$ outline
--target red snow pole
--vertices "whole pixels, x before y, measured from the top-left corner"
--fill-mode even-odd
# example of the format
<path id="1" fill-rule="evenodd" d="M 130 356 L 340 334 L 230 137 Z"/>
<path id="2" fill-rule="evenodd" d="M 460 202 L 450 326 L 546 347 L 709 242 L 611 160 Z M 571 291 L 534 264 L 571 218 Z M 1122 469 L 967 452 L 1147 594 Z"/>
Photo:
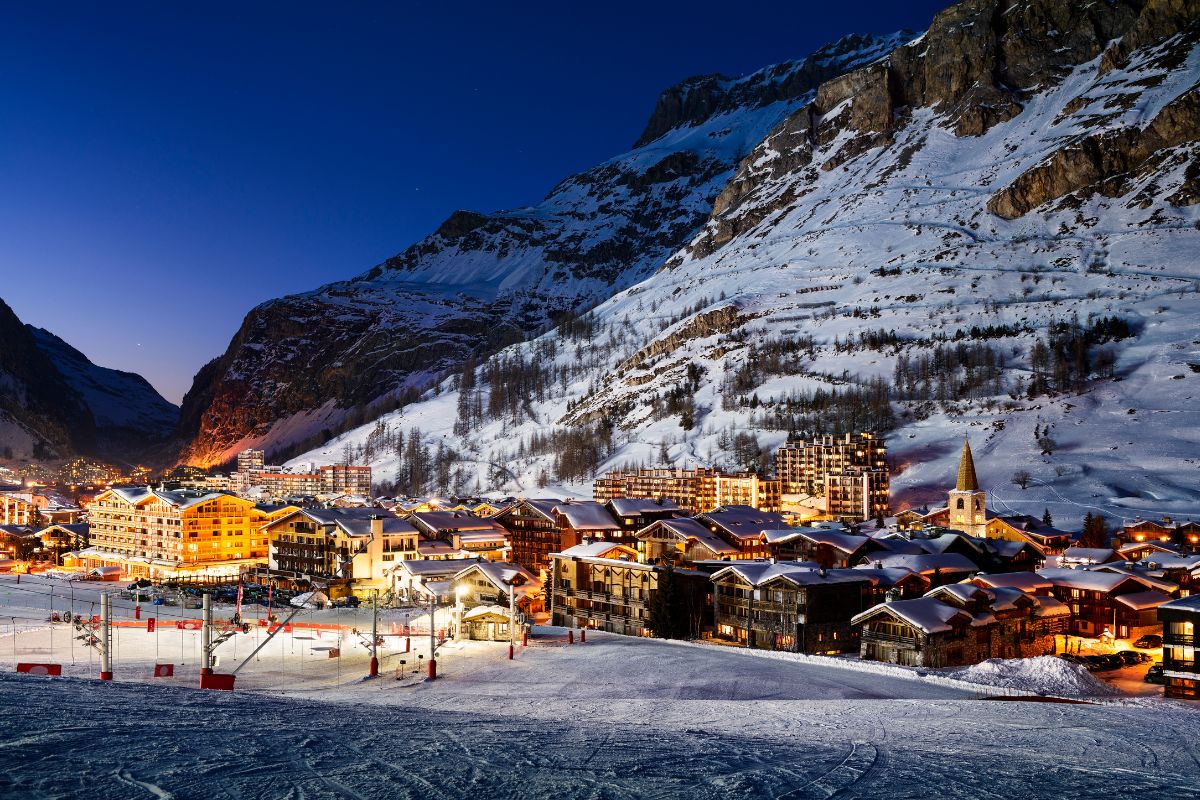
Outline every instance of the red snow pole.
<path id="1" fill-rule="evenodd" d="M 527 627 L 522 633 L 522 646 L 527 648 L 529 637 L 529 631 Z"/>
<path id="2" fill-rule="evenodd" d="M 508 646 L 508 660 L 514 660 L 514 646 L 510 643 Z"/>
<path id="3" fill-rule="evenodd" d="M 586 641 L 586 629 L 581 629 L 580 632 L 580 643 L 585 643 Z"/>
<path id="4" fill-rule="evenodd" d="M 134 610 L 135 620 L 141 620 L 141 609 L 140 604 L 136 604 Z"/>
<path id="5" fill-rule="evenodd" d="M 568 644 L 573 644 L 574 642 L 574 634 L 573 630 L 569 630 L 568 633 Z"/>
<path id="6" fill-rule="evenodd" d="M 406 637 L 405 644 L 405 653 L 409 653 L 411 646 L 411 637 Z"/>
<path id="7" fill-rule="evenodd" d="M 371 678 L 378 677 L 379 671 L 379 662 L 377 657 L 372 656 L 370 660 L 370 670 L 369 674 Z"/>

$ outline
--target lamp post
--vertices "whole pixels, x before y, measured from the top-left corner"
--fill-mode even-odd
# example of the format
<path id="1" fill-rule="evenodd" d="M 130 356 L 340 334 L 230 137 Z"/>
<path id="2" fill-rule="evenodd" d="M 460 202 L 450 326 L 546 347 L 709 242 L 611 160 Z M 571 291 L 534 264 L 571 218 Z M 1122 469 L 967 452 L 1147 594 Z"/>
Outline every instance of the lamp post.
<path id="1" fill-rule="evenodd" d="M 509 640 L 508 649 L 508 659 L 513 661 L 514 657 L 515 609 L 515 598 L 516 588 L 525 582 L 524 576 L 517 572 L 513 577 L 504 583 L 508 586 L 509 604 L 509 615 L 508 636 Z"/>
<path id="2" fill-rule="evenodd" d="M 430 645 L 430 657 L 428 663 L 428 680 L 436 680 L 436 660 L 435 656 L 436 648 L 435 614 L 437 598 L 436 592 L 431 592 L 430 599 L 429 625 Z"/>
<path id="3" fill-rule="evenodd" d="M 456 603 L 455 619 L 454 638 L 457 641 L 463 639 L 464 615 L 464 605 L 463 601 L 470 590 L 468 586 L 461 584 L 455 587 Z"/>

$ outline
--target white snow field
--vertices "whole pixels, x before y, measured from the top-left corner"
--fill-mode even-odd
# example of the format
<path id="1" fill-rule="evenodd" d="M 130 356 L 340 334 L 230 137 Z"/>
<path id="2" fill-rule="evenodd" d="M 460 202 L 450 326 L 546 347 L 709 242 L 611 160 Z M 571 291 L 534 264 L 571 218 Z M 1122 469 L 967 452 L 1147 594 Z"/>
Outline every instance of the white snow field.
<path id="1" fill-rule="evenodd" d="M 566 644 L 561 636 L 542 635 L 508 662 L 503 643 L 449 643 L 438 651 L 440 678 L 432 684 L 412 675 L 394 677 L 400 653 L 385 658 L 382 678 L 365 681 L 367 652 L 344 635 L 340 658 L 331 658 L 311 629 L 295 628 L 240 672 L 234 693 L 196 690 L 195 633 L 167 626 L 156 641 L 142 626 L 118 628 L 113 683 L 96 681 L 97 663 L 79 652 L 71 665 L 66 627 L 38 622 L 47 581 L 0 581 L 0 611 L 10 624 L 0 634 L 0 747 L 6 755 L 0 797 L 189 798 L 725 797 L 937 797 L 956 798 L 1081 797 L 1192 798 L 1200 791 L 1200 707 L 1160 700 L 1106 701 L 1089 704 L 987 700 L 991 689 L 877 665 L 657 641 L 591 633 L 586 643 Z M 15 675 L 12 660 L 51 661 L 63 662 L 67 678 Z M 220 648 L 223 673 L 244 661 L 257 634 L 241 634 Z M 176 663 L 176 678 L 152 679 L 153 662 Z M 332 623 L 336 612 L 302 612 L 312 622 Z M 77 586 L 77 601 L 97 590 Z M 427 636 L 411 640 L 427 654 Z"/>

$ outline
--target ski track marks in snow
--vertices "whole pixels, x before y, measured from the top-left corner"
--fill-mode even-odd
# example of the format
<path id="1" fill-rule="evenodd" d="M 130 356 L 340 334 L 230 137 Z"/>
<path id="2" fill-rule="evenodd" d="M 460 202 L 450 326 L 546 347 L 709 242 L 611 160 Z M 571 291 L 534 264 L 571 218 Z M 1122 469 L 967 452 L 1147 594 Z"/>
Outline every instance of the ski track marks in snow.
<path id="1" fill-rule="evenodd" d="M 430 688 L 416 702 L 444 702 L 445 708 L 282 699 L 249 693 L 213 694 L 169 687 L 2 675 L 0 688 L 7 719 L 0 736 L 22 756 L 9 758 L 0 793 L 12 797 L 134 798 L 255 797 L 332 798 L 578 797 L 809 798 L 893 796 L 963 798 L 1080 796 L 1103 784 L 1106 798 L 1192 798 L 1200 789 L 1195 760 L 1177 738 L 1194 731 L 1200 712 L 1178 704 L 1069 706 L 969 700 L 815 700 L 809 701 L 633 700 L 559 700 L 553 696 L 495 699 L 488 710 L 451 711 L 457 698 Z M 637 683 L 637 671 L 612 676 L 615 686 Z"/>

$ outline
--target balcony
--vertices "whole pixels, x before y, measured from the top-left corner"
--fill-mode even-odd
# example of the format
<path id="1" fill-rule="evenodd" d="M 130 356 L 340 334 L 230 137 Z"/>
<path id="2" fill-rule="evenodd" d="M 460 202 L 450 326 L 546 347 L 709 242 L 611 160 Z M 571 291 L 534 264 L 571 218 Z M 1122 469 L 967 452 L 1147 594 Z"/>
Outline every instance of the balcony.
<path id="1" fill-rule="evenodd" d="M 882 643 L 900 644 L 920 649 L 922 643 L 920 637 L 910 637 L 863 630 L 862 633 L 862 642 L 869 643 L 875 642 Z"/>

